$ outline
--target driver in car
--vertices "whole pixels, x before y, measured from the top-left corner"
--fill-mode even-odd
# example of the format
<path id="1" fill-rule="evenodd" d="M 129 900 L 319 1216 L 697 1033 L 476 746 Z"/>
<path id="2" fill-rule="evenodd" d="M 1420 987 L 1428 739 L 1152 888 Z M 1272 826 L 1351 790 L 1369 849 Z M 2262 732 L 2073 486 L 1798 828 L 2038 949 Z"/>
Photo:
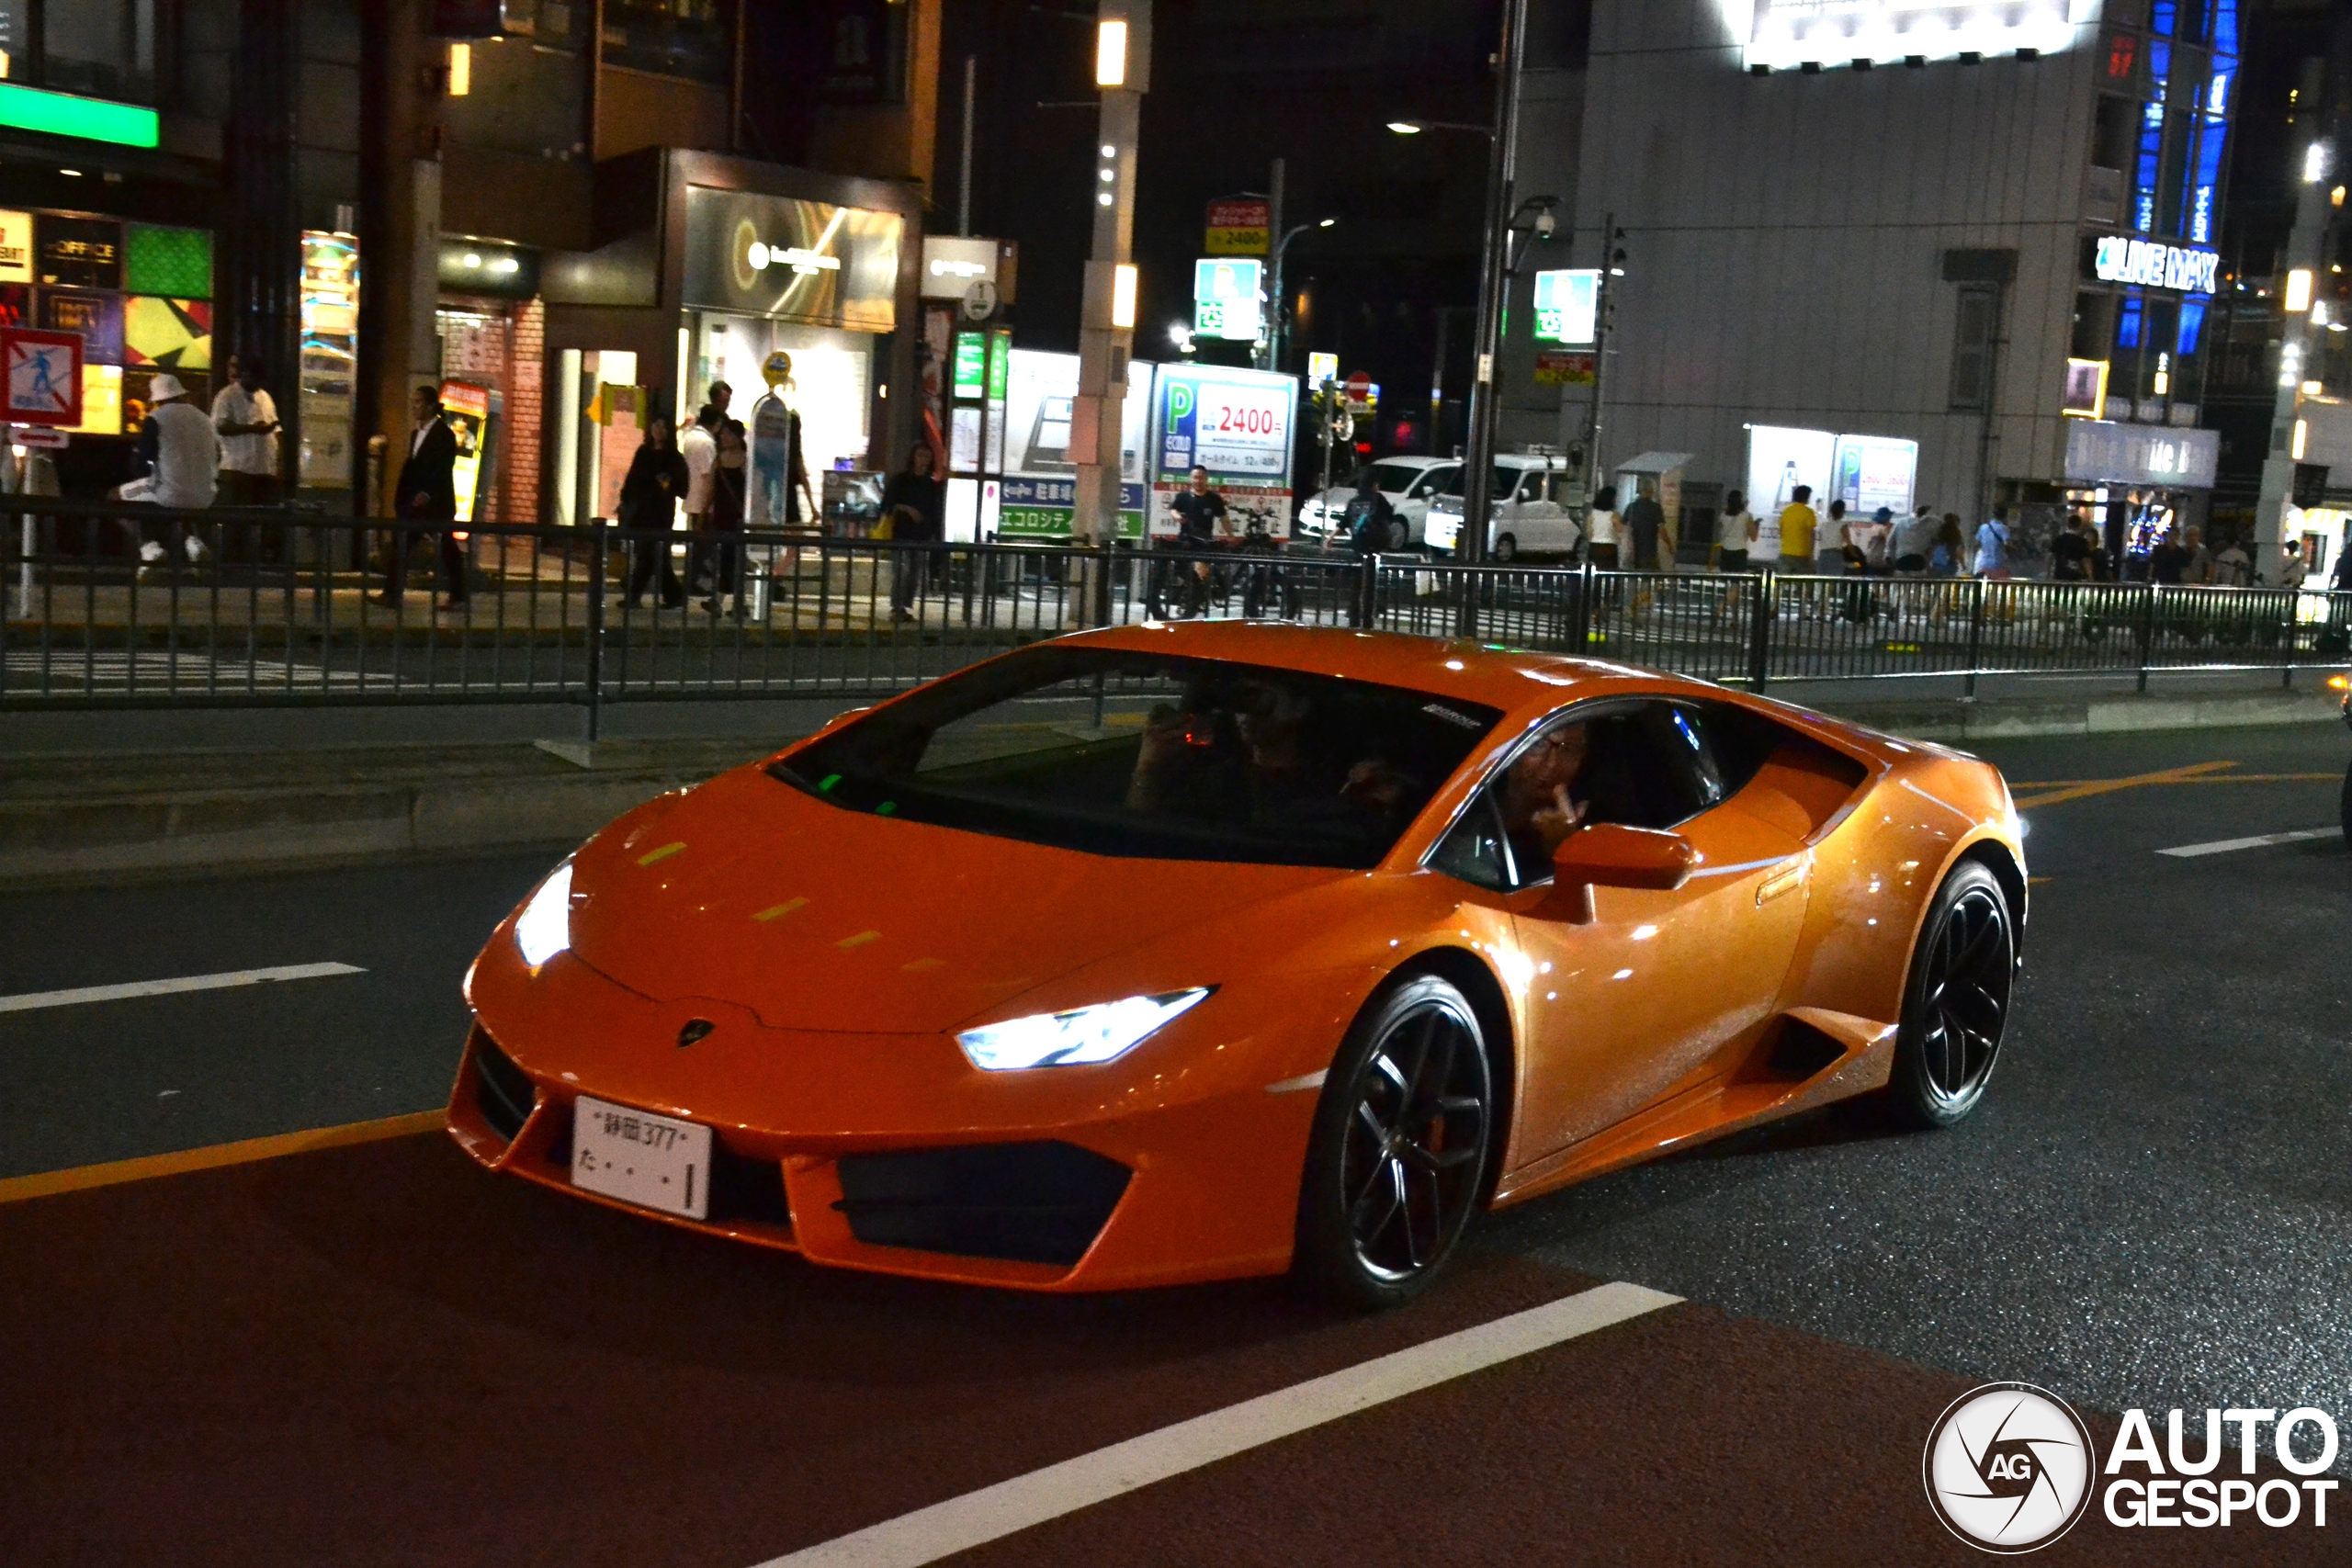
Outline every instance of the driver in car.
<path id="1" fill-rule="evenodd" d="M 1283 682 L 1250 681 L 1211 697 L 1194 697 L 1182 711 L 1164 705 L 1148 720 L 1126 798 L 1130 810 L 1245 818 L 1259 828 L 1301 827 L 1323 821 L 1350 825 L 1392 818 L 1412 796 L 1412 780 L 1381 757 L 1362 758 L 1335 781 L 1310 752 L 1305 731 L 1313 706 L 1306 694 Z"/>
<path id="2" fill-rule="evenodd" d="M 1589 810 L 1589 801 L 1577 798 L 1575 793 L 1586 762 L 1589 738 L 1584 723 L 1562 725 L 1540 738 L 1510 769 L 1503 782 L 1499 806 L 1515 858 L 1521 863 L 1523 880 L 1539 880 L 1544 873 L 1531 868 L 1548 867 L 1560 845 L 1583 824 Z"/>

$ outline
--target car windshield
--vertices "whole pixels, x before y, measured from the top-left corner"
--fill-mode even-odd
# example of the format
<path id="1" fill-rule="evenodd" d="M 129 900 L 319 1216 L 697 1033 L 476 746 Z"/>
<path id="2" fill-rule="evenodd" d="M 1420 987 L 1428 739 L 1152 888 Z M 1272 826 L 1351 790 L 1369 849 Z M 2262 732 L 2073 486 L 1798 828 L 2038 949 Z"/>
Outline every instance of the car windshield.
<path id="1" fill-rule="evenodd" d="M 1376 485 L 1382 491 L 1393 493 L 1406 491 L 1421 470 L 1417 465 L 1390 462 L 1374 464 L 1372 468 L 1372 475 Z"/>
<path id="2" fill-rule="evenodd" d="M 1510 497 L 1526 471 L 1518 468 L 1497 465 L 1492 471 L 1492 498 L 1499 501 Z M 1451 471 L 1443 480 L 1442 495 L 1447 499 L 1459 500 L 1464 491 L 1463 475 L 1465 470 L 1458 469 Z"/>
<path id="3" fill-rule="evenodd" d="M 1386 854 L 1408 823 L 1499 719 L 1498 710 L 1430 694 L 1277 668 L 1110 649 L 1039 647 L 944 680 L 858 719 L 772 765 L 775 776 L 844 810 L 906 818 L 977 833 L 1111 856 L 1370 869 Z"/>

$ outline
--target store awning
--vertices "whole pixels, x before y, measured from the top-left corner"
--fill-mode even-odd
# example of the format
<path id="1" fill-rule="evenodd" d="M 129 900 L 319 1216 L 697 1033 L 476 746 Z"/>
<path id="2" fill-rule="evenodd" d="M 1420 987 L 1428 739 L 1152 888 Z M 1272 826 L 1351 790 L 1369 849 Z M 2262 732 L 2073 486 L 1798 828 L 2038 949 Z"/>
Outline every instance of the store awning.
<path id="1" fill-rule="evenodd" d="M 1659 475 L 1685 467 L 1692 460 L 1693 454 L 1658 451 L 1652 451 L 1613 465 L 1614 472 Z"/>

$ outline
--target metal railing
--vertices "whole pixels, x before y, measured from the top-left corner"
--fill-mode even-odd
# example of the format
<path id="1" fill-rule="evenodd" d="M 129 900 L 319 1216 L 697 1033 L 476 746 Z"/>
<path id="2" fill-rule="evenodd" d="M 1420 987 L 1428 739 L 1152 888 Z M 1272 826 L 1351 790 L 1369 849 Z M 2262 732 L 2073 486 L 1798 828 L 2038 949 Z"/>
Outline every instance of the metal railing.
<path id="1" fill-rule="evenodd" d="M 1747 685 L 1929 675 L 2137 675 L 2168 670 L 2294 669 L 2352 662 L 2352 594 L 2120 584 L 1644 573 L 1523 566 L 1461 566 L 1413 558 L 1223 550 L 1199 557 L 1125 547 L 876 543 L 782 531 L 712 536 L 490 524 L 465 531 L 459 602 L 443 608 L 442 531 L 432 525 L 330 517 L 297 510 L 171 512 L 153 507 L 0 496 L 7 616 L 0 628 L 0 707 L 538 701 L 583 705 L 593 736 L 605 704 L 642 700 L 886 695 L 1024 643 L 1081 628 L 1205 613 L 1437 635 L 1609 658 Z M 387 593 L 394 557 L 405 562 L 402 593 Z"/>

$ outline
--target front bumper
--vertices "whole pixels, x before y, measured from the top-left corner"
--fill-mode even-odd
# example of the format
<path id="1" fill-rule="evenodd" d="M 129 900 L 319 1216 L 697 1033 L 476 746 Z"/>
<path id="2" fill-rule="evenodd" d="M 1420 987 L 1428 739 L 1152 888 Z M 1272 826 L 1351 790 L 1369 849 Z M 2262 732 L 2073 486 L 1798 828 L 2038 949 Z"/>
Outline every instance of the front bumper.
<path id="1" fill-rule="evenodd" d="M 454 1139 L 482 1166 L 588 1200 L 742 1242 L 797 1251 L 815 1262 L 947 1280 L 1050 1291 L 1111 1290 L 1280 1272 L 1289 1266 L 1300 1169 L 1317 1097 L 1232 1080 L 1197 1031 L 1216 1028 L 1215 1015 L 1102 1066 L 995 1074 L 972 1068 L 948 1036 L 833 1035 L 767 1029 L 747 1011 L 701 998 L 653 1003 L 565 954 L 534 978 L 485 963 L 476 973 L 477 1018 L 454 1089 L 447 1121 Z M 572 1103 L 582 1093 L 714 1128 L 709 1219 L 696 1222 L 582 1191 L 570 1180 Z M 718 1026 L 689 1048 L 676 1044 L 684 1024 L 699 1018 Z"/>

